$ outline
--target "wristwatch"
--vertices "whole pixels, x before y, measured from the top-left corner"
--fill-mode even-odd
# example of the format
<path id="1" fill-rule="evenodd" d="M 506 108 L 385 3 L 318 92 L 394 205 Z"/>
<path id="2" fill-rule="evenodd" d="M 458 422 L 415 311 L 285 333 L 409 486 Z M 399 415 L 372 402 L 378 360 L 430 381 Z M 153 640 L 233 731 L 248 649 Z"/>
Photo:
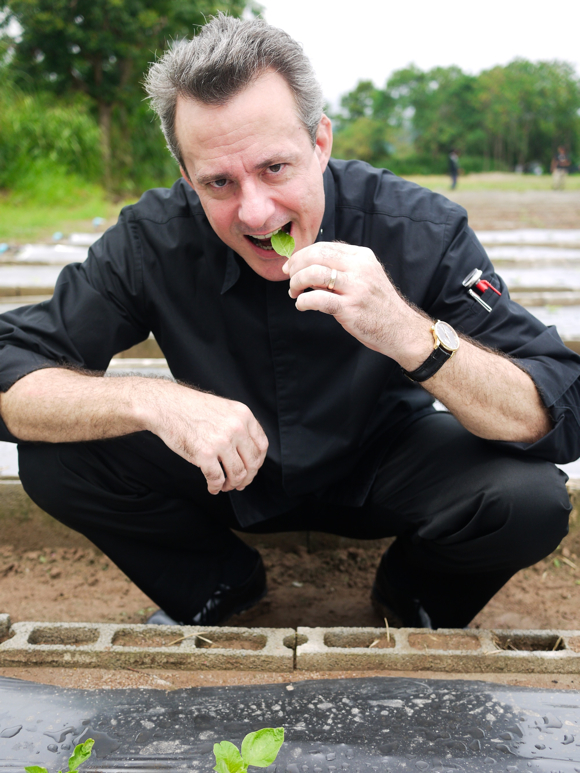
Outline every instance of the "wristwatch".
<path id="1" fill-rule="evenodd" d="M 433 351 L 425 361 L 415 370 L 411 372 L 403 370 L 403 373 L 411 380 L 417 382 L 423 382 L 430 378 L 452 357 L 459 347 L 460 340 L 454 329 L 446 322 L 439 320 L 432 325 L 431 329 L 434 340 L 434 347 Z"/>

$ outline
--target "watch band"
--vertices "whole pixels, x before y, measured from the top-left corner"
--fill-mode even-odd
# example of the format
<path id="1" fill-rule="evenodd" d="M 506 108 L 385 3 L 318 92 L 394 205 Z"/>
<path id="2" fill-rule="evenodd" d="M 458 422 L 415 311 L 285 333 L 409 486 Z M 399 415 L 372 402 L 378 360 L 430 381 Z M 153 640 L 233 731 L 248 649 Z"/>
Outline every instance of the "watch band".
<path id="1" fill-rule="evenodd" d="M 403 373 L 412 381 L 421 383 L 431 377 L 450 359 L 454 352 L 446 350 L 440 345 L 432 351 L 428 358 L 415 370 L 411 372 L 403 370 Z"/>

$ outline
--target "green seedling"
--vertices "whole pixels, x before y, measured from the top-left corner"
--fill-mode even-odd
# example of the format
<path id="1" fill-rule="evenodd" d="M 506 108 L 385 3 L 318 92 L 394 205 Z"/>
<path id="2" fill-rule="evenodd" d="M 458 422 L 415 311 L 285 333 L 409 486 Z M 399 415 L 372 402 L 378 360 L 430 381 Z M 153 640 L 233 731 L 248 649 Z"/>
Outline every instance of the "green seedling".
<path id="1" fill-rule="evenodd" d="M 69 767 L 67 773 L 78 773 L 79 766 L 82 764 L 91 756 L 93 746 L 95 742 L 91 737 L 83 743 L 77 745 L 74 750 L 68 762 Z M 25 768 L 26 773 L 48 773 L 47 769 L 41 766 L 32 765 Z"/>
<path id="2" fill-rule="evenodd" d="M 241 753 L 235 745 L 228 741 L 224 741 L 215 744 L 213 749 L 216 760 L 216 766 L 212 769 L 220 773 L 246 773 L 248 766 L 267 767 L 274 762 L 284 739 L 284 728 L 266 728 L 247 734 L 242 742 Z"/>
<path id="3" fill-rule="evenodd" d="M 295 239 L 290 235 L 281 229 L 271 236 L 271 244 L 276 253 L 285 257 L 290 258 L 295 248 Z"/>

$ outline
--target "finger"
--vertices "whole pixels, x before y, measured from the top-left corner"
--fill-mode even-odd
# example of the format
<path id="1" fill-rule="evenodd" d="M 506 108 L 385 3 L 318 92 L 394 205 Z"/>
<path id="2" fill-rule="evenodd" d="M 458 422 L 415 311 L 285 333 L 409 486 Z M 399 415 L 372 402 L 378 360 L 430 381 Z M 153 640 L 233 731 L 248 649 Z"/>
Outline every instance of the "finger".
<path id="1" fill-rule="evenodd" d="M 246 465 L 236 449 L 232 449 L 218 458 L 223 468 L 226 477 L 221 489 L 223 491 L 230 491 L 248 485 L 255 475 L 255 471 L 251 472 L 246 467 Z"/>
<path id="2" fill-rule="evenodd" d="M 314 290 L 311 292 L 300 294 L 296 301 L 296 308 L 300 311 L 316 310 L 334 316 L 338 315 L 342 310 L 343 301 L 341 296 L 335 294 L 335 293 L 322 290 Z"/>
<path id="3" fill-rule="evenodd" d="M 319 288 L 332 292 L 340 292 L 342 286 L 344 282 L 345 274 L 333 267 L 316 264 L 305 268 L 293 275 L 290 281 L 289 293 L 291 298 L 296 298 L 305 290 L 309 288 Z"/>
<path id="4" fill-rule="evenodd" d="M 342 271 L 346 271 L 352 258 L 360 248 L 340 243 L 318 242 L 294 253 L 288 261 L 288 271 L 290 278 L 299 271 L 309 266 L 316 264 L 336 269 Z"/>
<path id="5" fill-rule="evenodd" d="M 226 479 L 226 476 L 216 457 L 213 461 L 199 466 L 206 480 L 209 493 L 215 495 L 221 491 Z"/>
<path id="6" fill-rule="evenodd" d="M 257 455 L 256 464 L 258 468 L 262 466 L 269 446 L 269 441 L 263 429 L 257 420 L 253 417 L 251 422 L 249 423 L 248 430 L 250 437 L 254 444 L 257 451 Z"/>
<path id="7" fill-rule="evenodd" d="M 251 439 L 242 447 L 238 447 L 238 453 L 242 461 L 245 466 L 246 474 L 245 478 L 235 487 L 239 490 L 242 490 L 252 482 L 256 476 L 263 463 L 263 457 L 260 451 L 253 441 Z"/>

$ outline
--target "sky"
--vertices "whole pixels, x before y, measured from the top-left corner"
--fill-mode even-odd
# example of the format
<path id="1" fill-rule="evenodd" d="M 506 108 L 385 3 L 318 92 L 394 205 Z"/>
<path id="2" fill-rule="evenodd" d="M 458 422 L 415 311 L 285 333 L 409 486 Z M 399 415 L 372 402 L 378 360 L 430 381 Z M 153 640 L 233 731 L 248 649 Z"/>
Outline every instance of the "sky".
<path id="1" fill-rule="evenodd" d="M 312 62 L 328 103 L 337 108 L 340 95 L 352 90 L 359 80 L 371 80 L 381 88 L 390 74 L 412 62 L 424 70 L 437 66 L 457 65 L 466 72 L 474 74 L 498 64 L 504 65 L 519 56 L 533 61 L 558 59 L 570 62 L 580 77 L 580 0 L 559 0 L 553 6 L 540 0 L 486 0 L 482 3 L 453 0 L 399 0 L 393 3 L 386 0 L 349 0 L 261 0 L 266 21 L 285 30 L 301 43 Z"/>

